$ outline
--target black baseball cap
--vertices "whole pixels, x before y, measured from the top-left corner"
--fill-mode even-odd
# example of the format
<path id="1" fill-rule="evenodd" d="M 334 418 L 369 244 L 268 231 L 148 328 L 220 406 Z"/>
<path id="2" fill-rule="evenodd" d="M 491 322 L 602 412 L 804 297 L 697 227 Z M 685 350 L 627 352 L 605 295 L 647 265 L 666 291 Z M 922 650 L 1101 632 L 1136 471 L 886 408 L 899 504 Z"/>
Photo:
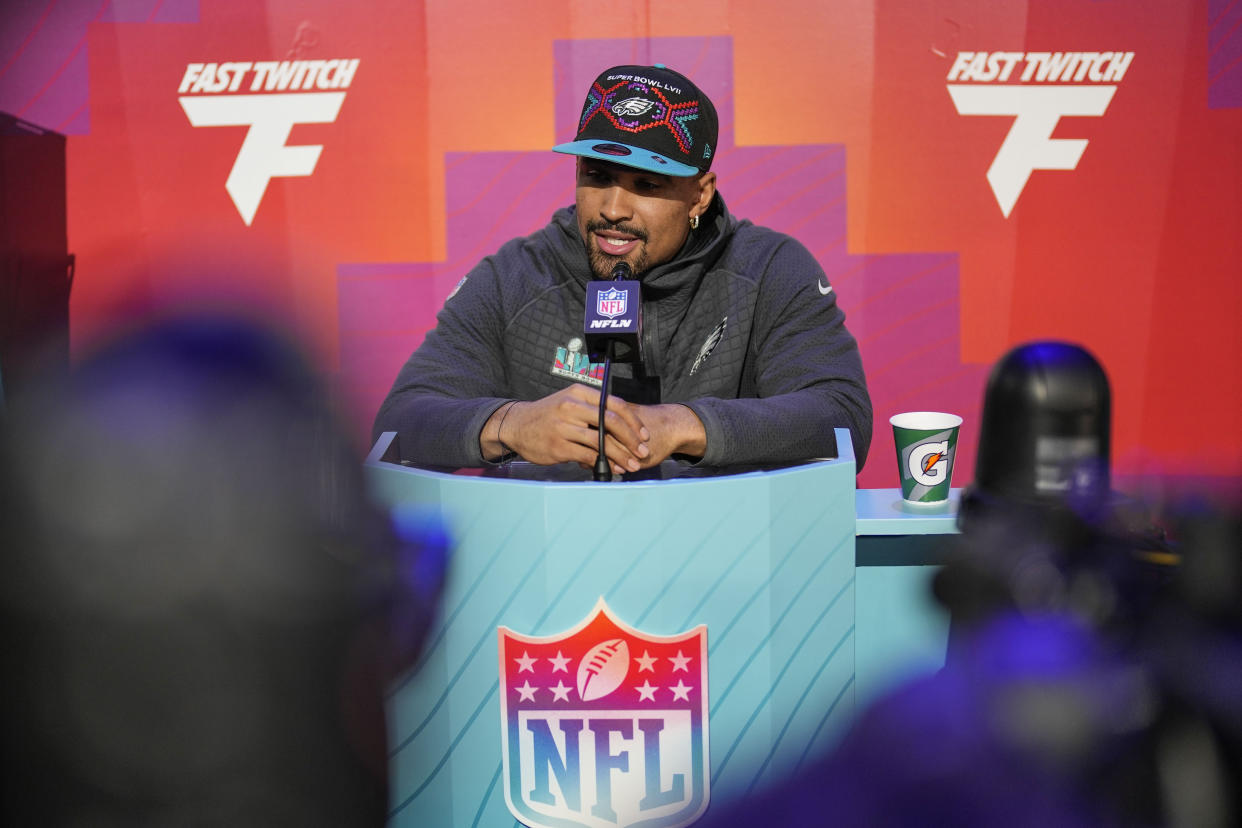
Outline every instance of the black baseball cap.
<path id="1" fill-rule="evenodd" d="M 713 103 L 691 80 L 662 64 L 651 66 L 625 65 L 607 69 L 595 80 L 587 94 L 575 140 L 552 147 L 557 152 L 588 157 L 653 172 L 682 177 L 696 176 L 708 170 L 715 152 L 718 134 L 718 117 Z"/>

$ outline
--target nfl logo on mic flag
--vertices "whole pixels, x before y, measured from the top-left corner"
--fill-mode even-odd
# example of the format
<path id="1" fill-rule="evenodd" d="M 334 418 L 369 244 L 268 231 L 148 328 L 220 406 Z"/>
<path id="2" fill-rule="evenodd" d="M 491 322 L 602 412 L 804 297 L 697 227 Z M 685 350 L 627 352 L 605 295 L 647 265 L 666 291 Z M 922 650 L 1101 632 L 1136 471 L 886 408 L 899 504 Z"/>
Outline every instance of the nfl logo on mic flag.
<path id="1" fill-rule="evenodd" d="M 607 317 L 614 318 L 625 313 L 627 309 L 628 292 L 614 287 L 599 293 L 597 300 L 597 311 L 599 315 Z"/>
<path id="2" fill-rule="evenodd" d="M 498 627 L 503 769 L 506 803 L 517 820 L 532 828 L 631 826 L 674 828 L 690 824 L 705 812 L 708 802 L 707 626 L 671 636 L 648 635 L 618 621 L 601 598 L 589 615 L 572 630 L 546 637 L 528 636 Z"/>

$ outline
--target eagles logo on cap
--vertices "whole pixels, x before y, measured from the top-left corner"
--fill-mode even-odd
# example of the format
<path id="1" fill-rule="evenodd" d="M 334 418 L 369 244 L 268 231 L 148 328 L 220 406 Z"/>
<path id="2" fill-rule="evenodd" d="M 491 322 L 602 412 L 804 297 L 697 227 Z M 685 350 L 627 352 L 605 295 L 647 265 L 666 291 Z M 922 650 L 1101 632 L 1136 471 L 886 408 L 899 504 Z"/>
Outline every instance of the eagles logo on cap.
<path id="1" fill-rule="evenodd" d="M 718 118 L 713 104 L 691 80 L 661 64 L 650 66 L 624 65 L 606 70 L 595 80 L 587 94 L 575 140 L 553 147 L 558 152 L 595 158 L 663 174 L 686 177 L 698 175 L 709 170 L 718 134 Z"/>
<path id="2" fill-rule="evenodd" d="M 628 116 L 637 116 L 646 113 L 656 106 L 655 102 L 649 99 L 638 97 L 633 97 L 617 103 L 610 107 L 611 111 L 619 117 Z"/>

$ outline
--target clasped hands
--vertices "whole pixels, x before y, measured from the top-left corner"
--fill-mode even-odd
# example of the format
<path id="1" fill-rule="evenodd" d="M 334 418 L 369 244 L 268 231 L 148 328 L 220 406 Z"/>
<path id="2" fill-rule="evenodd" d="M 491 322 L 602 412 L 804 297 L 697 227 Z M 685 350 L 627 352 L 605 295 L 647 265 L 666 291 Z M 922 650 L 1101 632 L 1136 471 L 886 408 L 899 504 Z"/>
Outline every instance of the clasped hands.
<path id="1" fill-rule="evenodd" d="M 485 424 L 480 436 L 480 445 L 484 458 L 495 460 L 503 455 L 506 447 L 530 462 L 542 465 L 574 462 L 588 469 L 594 466 L 598 451 L 598 415 L 600 391 L 581 384 L 576 384 L 537 400 L 506 403 L 496 410 Z M 614 474 L 656 466 L 675 452 L 701 458 L 706 449 L 706 436 L 702 423 L 690 408 L 679 404 L 637 405 L 610 394 L 605 415 L 605 452 Z"/>

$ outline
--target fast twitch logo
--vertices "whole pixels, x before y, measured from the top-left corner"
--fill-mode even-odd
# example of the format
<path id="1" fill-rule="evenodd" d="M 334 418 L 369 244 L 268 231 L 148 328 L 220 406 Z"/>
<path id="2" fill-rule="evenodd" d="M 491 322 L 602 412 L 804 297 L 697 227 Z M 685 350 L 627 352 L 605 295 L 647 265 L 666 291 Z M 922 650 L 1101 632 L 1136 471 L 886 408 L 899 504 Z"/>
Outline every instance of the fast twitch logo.
<path id="1" fill-rule="evenodd" d="M 634 630 L 615 619 L 601 597 L 593 611 L 577 627 L 557 636 L 531 637 L 498 627 L 503 767 L 506 802 L 520 823 L 535 828 L 677 828 L 694 822 L 708 805 L 707 641 L 705 625 L 675 636 L 653 636 Z"/>
<path id="2" fill-rule="evenodd" d="M 323 145 L 289 146 L 285 143 L 293 126 L 300 123 L 334 123 L 361 60 L 357 59 L 312 60 L 205 63 L 188 63 L 178 89 L 180 103 L 192 127 L 249 126 L 225 186 L 245 225 L 250 226 L 272 177 L 299 177 L 312 175 Z"/>
<path id="3" fill-rule="evenodd" d="M 1102 117 L 1133 59 L 1135 52 L 959 52 L 948 74 L 948 90 L 959 115 L 1015 117 L 1011 127 L 986 175 L 1004 216 L 1009 217 L 1033 170 L 1074 170 L 1088 143 L 1085 139 L 1055 139 L 1051 136 L 1062 116 Z"/>

